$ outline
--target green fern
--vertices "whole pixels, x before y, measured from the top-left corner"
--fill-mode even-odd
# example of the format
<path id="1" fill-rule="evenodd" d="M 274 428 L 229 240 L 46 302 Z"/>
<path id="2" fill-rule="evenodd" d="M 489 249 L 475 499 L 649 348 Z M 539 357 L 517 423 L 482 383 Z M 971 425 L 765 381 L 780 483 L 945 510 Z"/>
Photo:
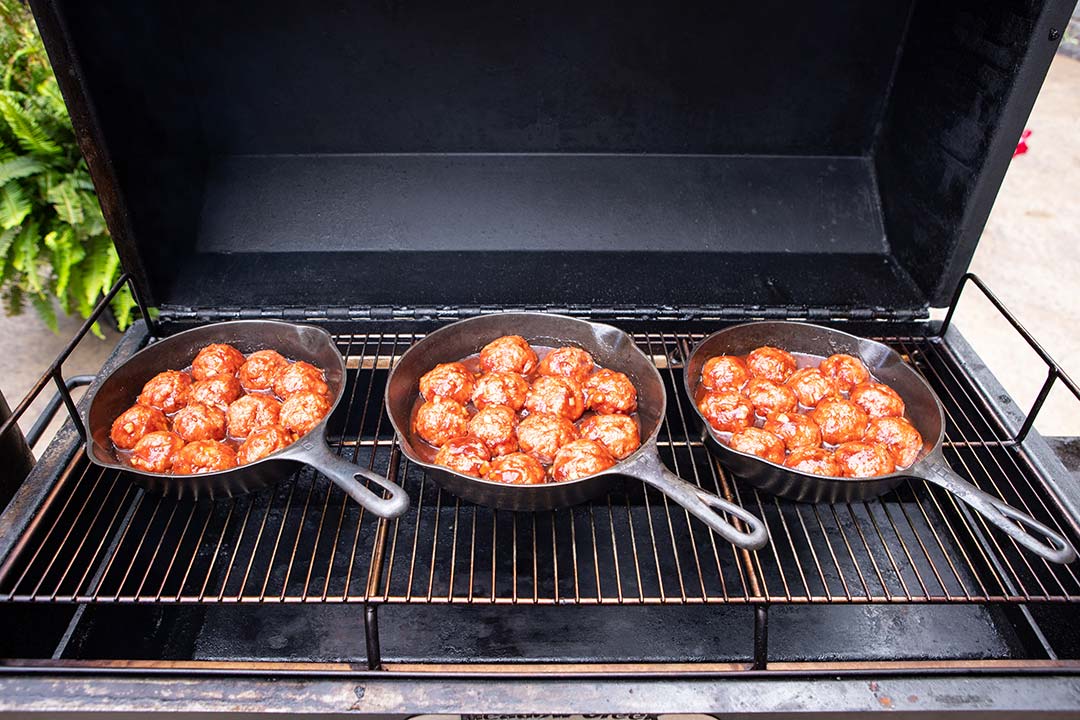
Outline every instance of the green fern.
<path id="1" fill-rule="evenodd" d="M 0 0 L 0 57 L 6 58 L 0 68 L 0 297 L 8 313 L 18 313 L 30 304 L 51 328 L 56 329 L 55 302 L 63 312 L 87 316 L 122 273 L 84 160 L 80 155 L 65 105 L 28 8 L 18 0 Z M 135 315 L 135 302 L 126 286 L 112 301 L 111 308 L 118 327 L 125 329 Z M 102 336 L 96 324 L 93 332 Z"/>

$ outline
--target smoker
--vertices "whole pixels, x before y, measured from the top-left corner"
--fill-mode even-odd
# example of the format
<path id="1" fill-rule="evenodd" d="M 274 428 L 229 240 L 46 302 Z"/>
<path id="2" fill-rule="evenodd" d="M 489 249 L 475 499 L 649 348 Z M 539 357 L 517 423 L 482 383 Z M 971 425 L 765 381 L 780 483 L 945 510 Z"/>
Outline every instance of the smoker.
<path id="1" fill-rule="evenodd" d="M 275 319 L 325 328 L 346 360 L 345 388 L 325 431 L 335 454 L 404 488 L 412 504 L 399 518 L 374 517 L 310 467 L 259 491 L 223 497 L 161 495 L 87 459 L 81 417 L 67 389 L 62 353 L 30 396 L 57 384 L 68 421 L 26 477 L 4 484 L 11 498 L 0 519 L 0 712 L 14 716 L 267 713 L 402 716 L 430 713 L 709 713 L 742 717 L 890 711 L 1025 716 L 1067 714 L 1080 707 L 1079 567 L 1037 558 L 938 487 L 912 479 L 878 498 L 806 505 L 770 495 L 723 468 L 710 453 L 681 375 L 691 349 L 710 332 L 760 319 L 809 321 L 889 344 L 926 379 L 944 405 L 943 456 L 960 476 L 1080 544 L 1080 487 L 1062 443 L 1039 436 L 1032 425 L 1050 388 L 1078 389 L 967 267 L 1073 5 L 1073 0 L 677 3 L 330 2 L 183 2 L 31 0 L 125 271 L 146 316 L 127 331 L 92 387 L 142 347 L 183 330 L 231 319 Z M 507 311 L 556 313 L 611 324 L 630 334 L 665 382 L 668 410 L 655 444 L 671 472 L 763 520 L 771 541 L 761 550 L 737 550 L 654 489 L 628 479 L 589 503 L 530 513 L 498 510 L 456 499 L 402 453 L 382 401 L 389 371 L 412 343 L 454 320 Z M 1031 372 L 1047 378 L 1034 408 L 1016 406 L 951 322 L 958 298 L 985 294 L 1003 314 L 1001 339 L 1033 346 Z"/>

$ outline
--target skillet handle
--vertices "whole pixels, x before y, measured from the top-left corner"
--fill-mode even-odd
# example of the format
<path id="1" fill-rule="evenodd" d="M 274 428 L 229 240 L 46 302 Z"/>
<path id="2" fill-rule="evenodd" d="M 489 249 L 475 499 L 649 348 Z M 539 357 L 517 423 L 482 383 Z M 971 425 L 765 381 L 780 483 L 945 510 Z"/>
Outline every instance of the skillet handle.
<path id="1" fill-rule="evenodd" d="M 403 514 L 409 507 L 410 499 L 405 490 L 376 473 L 360 467 L 332 452 L 323 439 L 309 439 L 303 438 L 288 449 L 295 450 L 288 454 L 291 459 L 307 464 L 326 476 L 354 500 L 368 511 L 381 518 L 394 518 Z M 361 476 L 376 484 L 390 493 L 390 497 L 384 498 L 368 489 L 359 479 Z"/>
<path id="2" fill-rule="evenodd" d="M 619 473 L 639 479 L 658 490 L 688 511 L 733 545 L 748 550 L 759 550 L 768 543 L 768 533 L 763 522 L 743 508 L 720 497 L 706 492 L 681 478 L 667 469 L 654 448 L 641 453 L 637 457 L 619 467 Z M 739 518 L 749 529 L 749 533 L 741 530 L 720 514 L 717 509 Z"/>
<path id="3" fill-rule="evenodd" d="M 913 468 L 918 476 L 945 489 L 1029 551 L 1049 561 L 1062 564 L 1072 562 L 1076 557 L 1076 552 L 1072 545 L 1061 535 L 1030 516 L 976 487 L 953 471 L 943 458 L 932 456 L 927 459 L 928 464 L 919 468 Z M 1040 535 L 1046 539 L 1046 544 L 1035 536 Z"/>

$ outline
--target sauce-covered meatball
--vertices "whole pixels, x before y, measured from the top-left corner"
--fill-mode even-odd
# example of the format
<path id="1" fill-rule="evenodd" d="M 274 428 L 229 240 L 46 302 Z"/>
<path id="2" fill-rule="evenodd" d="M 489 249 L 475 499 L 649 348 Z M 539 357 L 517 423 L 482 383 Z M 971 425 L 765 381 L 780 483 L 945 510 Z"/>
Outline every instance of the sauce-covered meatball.
<path id="1" fill-rule="evenodd" d="M 825 375 L 833 379 L 839 391 L 848 392 L 856 385 L 866 382 L 870 379 L 869 371 L 859 358 L 846 354 L 834 354 L 821 362 L 819 368 Z"/>
<path id="2" fill-rule="evenodd" d="M 212 440 L 199 440 L 188 444 L 178 453 L 173 465 L 174 472 L 178 474 L 197 474 L 227 470 L 236 467 L 237 463 L 236 452 L 229 446 L 224 443 Z"/>
<path id="3" fill-rule="evenodd" d="M 544 484 L 547 480 L 545 469 L 535 458 L 527 454 L 518 452 L 497 458 L 492 461 L 486 478 L 496 482 L 523 485 Z"/>
<path id="4" fill-rule="evenodd" d="M 893 389 L 886 385 L 874 382 L 868 382 L 855 386 L 851 391 L 849 399 L 861 407 L 871 418 L 886 417 L 902 417 L 906 409 L 903 400 Z"/>
<path id="5" fill-rule="evenodd" d="M 741 389 L 751 377 L 745 362 L 739 357 L 723 355 L 712 357 L 706 361 L 701 371 L 701 385 L 710 390 Z"/>
<path id="6" fill-rule="evenodd" d="M 241 396 L 242 392 L 239 380 L 233 375 L 218 375 L 193 383 L 191 389 L 190 402 L 216 407 L 224 411 L 233 402 Z"/>
<path id="7" fill-rule="evenodd" d="M 520 423 L 517 429 L 518 442 L 521 450 L 531 455 L 543 463 L 552 463 L 559 448 L 579 438 L 579 434 L 574 425 L 564 417 L 550 414 L 539 413 L 527 416 Z"/>
<path id="8" fill-rule="evenodd" d="M 463 436 L 467 434 L 470 417 L 468 412 L 462 404 L 455 401 L 436 397 L 433 401 L 425 402 L 417 411 L 414 422 L 414 430 L 423 440 L 437 447 L 441 447 L 452 439 Z"/>
<path id="9" fill-rule="evenodd" d="M 541 375 L 561 376 L 569 378 L 580 384 L 591 374 L 594 368 L 594 360 L 590 353 L 580 348 L 572 347 L 563 347 L 551 350 L 539 364 L 538 371 Z"/>
<path id="10" fill-rule="evenodd" d="M 191 376 L 183 372 L 170 370 L 158 374 L 144 385 L 138 399 L 138 404 L 157 408 L 167 415 L 174 413 L 186 405 L 189 399 L 192 382 Z"/>
<path id="11" fill-rule="evenodd" d="M 246 360 L 244 355 L 233 346 L 226 344 L 211 344 L 199 351 L 192 363 L 191 374 L 196 381 L 204 380 L 219 375 L 235 375 Z"/>
<path id="12" fill-rule="evenodd" d="M 460 362 L 451 362 L 437 365 L 421 377 L 419 383 L 420 392 L 426 401 L 430 401 L 437 397 L 453 400 L 462 404 L 468 403 L 474 391 L 474 378 L 471 372 Z"/>
<path id="13" fill-rule="evenodd" d="M 586 408 L 582 390 L 577 382 L 567 377 L 542 375 L 535 380 L 526 397 L 525 408 L 530 414 L 537 413 L 546 413 L 558 415 L 565 417 L 572 422 L 580 418 Z"/>
<path id="14" fill-rule="evenodd" d="M 901 417 L 880 417 L 870 421 L 865 436 L 866 440 L 879 443 L 887 447 L 897 468 L 905 468 L 914 463 L 923 448 L 923 438 L 916 428 L 906 419 Z"/>
<path id="15" fill-rule="evenodd" d="M 175 433 L 168 431 L 154 431 L 146 434 L 136 443 L 129 457 L 130 464 L 137 469 L 149 472 L 160 473 L 168 472 L 173 466 L 174 461 L 177 455 L 184 446 L 184 441 Z"/>
<path id="16" fill-rule="evenodd" d="M 190 403 L 173 416 L 173 431 L 188 443 L 201 440 L 223 440 L 226 435 L 226 413 L 215 407 L 198 403 Z"/>
<path id="17" fill-rule="evenodd" d="M 112 424 L 110 434 L 112 441 L 117 448 L 124 450 L 132 449 L 141 438 L 150 432 L 169 430 L 168 422 L 163 413 L 157 408 L 136 404 L 117 417 Z"/>
<path id="18" fill-rule="evenodd" d="M 817 407 L 811 412 L 811 417 L 820 429 L 824 442 L 831 444 L 838 444 L 861 439 L 864 435 L 868 421 L 868 416 L 862 408 L 850 401 L 838 398 L 827 398 L 819 403 Z"/>
<path id="19" fill-rule="evenodd" d="M 601 472 L 615 465 L 615 460 L 605 447 L 594 441 L 586 439 L 579 439 L 562 446 L 555 455 L 551 469 L 553 479 L 557 482 L 571 481 Z"/>
<path id="20" fill-rule="evenodd" d="M 245 395 L 229 405 L 226 415 L 228 434 L 233 437 L 240 438 L 246 437 L 257 428 L 279 424 L 281 404 L 277 399 L 266 395 Z"/>
<path id="21" fill-rule="evenodd" d="M 817 368 L 802 368 L 793 373 L 786 383 L 795 393 L 798 401 L 801 405 L 811 408 L 816 406 L 823 399 L 837 394 L 835 381 Z"/>
<path id="22" fill-rule="evenodd" d="M 468 431 L 470 435 L 482 441 L 488 448 L 492 456 L 496 457 L 516 452 L 518 448 L 516 431 L 517 417 L 515 413 L 510 407 L 503 405 L 488 405 L 471 418 L 468 424 Z"/>
<path id="23" fill-rule="evenodd" d="M 747 385 L 745 391 L 757 414 L 763 416 L 776 412 L 789 412 L 795 410 L 797 403 L 796 395 L 792 388 L 761 377 L 754 377 Z"/>
<path id="24" fill-rule="evenodd" d="M 293 394 L 282 403 L 280 411 L 280 423 L 285 429 L 294 433 L 299 437 L 305 435 L 321 422 L 330 410 L 331 404 L 325 395 L 307 391 L 301 391 Z"/>
<path id="25" fill-rule="evenodd" d="M 732 434 L 728 445 L 733 449 L 745 453 L 757 456 L 774 463 L 784 463 L 785 447 L 782 439 L 765 429 L 754 427 L 749 427 Z"/>
<path id="26" fill-rule="evenodd" d="M 580 431 L 582 437 L 598 442 L 602 445 L 618 460 L 624 459 L 635 452 L 640 446 L 640 431 L 634 419 L 626 415 L 616 414 L 595 414 L 581 422 Z"/>
<path id="27" fill-rule="evenodd" d="M 240 465 L 249 464 L 268 456 L 290 445 L 293 441 L 293 436 L 278 424 L 259 428 L 251 432 L 237 450 L 237 460 Z"/>
<path id="28" fill-rule="evenodd" d="M 752 403 L 738 391 L 732 390 L 724 391 L 710 391 L 701 396 L 698 403 L 698 408 L 712 428 L 719 432 L 734 432 L 753 425 L 755 412 Z"/>
<path id="29" fill-rule="evenodd" d="M 833 452 L 822 448 L 807 448 L 794 449 L 788 456 L 784 464 L 788 467 L 796 470 L 821 476 L 836 477 L 842 477 L 842 470 Z"/>
<path id="30" fill-rule="evenodd" d="M 282 400 L 286 400 L 291 396 L 299 392 L 311 392 L 322 395 L 329 395 L 329 388 L 324 378 L 324 371 L 304 361 L 298 361 L 288 365 L 277 372 L 273 378 L 272 385 L 273 392 Z"/>
<path id="31" fill-rule="evenodd" d="M 479 410 L 488 405 L 506 405 L 518 413 L 524 406 L 526 397 L 530 388 L 528 381 L 520 374 L 508 372 L 491 372 L 480 377 L 475 383 L 471 398 L 473 403 Z"/>
<path id="32" fill-rule="evenodd" d="M 500 337 L 489 343 L 480 351 L 479 358 L 481 369 L 485 372 L 512 372 L 526 375 L 531 374 L 538 366 L 538 357 L 526 340 L 518 335 Z"/>
<path id="33" fill-rule="evenodd" d="M 482 477 L 489 473 L 491 454 L 484 442 L 476 438 L 466 436 L 452 439 L 442 446 L 435 457 L 434 462 L 460 473 L 475 477 Z"/>
<path id="34" fill-rule="evenodd" d="M 791 451 L 802 448 L 815 448 L 820 446 L 822 441 L 821 431 L 815 422 L 807 415 L 797 413 L 781 412 L 769 415 L 764 423 L 763 428 L 777 436 L 783 441 L 786 448 Z"/>
<path id="35" fill-rule="evenodd" d="M 890 474 L 895 471 L 895 465 L 888 449 L 882 444 L 874 442 L 853 441 L 841 444 L 836 448 L 834 455 L 841 469 L 841 474 L 846 477 L 867 478 Z"/>
<path id="36" fill-rule="evenodd" d="M 271 389 L 274 378 L 278 372 L 288 366 L 289 362 L 276 351 L 267 349 L 253 352 L 241 366 L 238 372 L 238 378 L 243 388 L 249 391 L 266 391 Z"/>
<path id="37" fill-rule="evenodd" d="M 795 372 L 797 365 L 796 359 L 788 352 L 774 347 L 764 346 L 751 351 L 746 357 L 746 364 L 751 376 L 765 378 L 781 384 L 787 381 L 790 376 Z"/>
<path id="38" fill-rule="evenodd" d="M 590 376 L 582 386 L 586 407 L 600 414 L 631 414 L 637 409 L 637 390 L 625 374 L 607 369 L 601 369 Z"/>

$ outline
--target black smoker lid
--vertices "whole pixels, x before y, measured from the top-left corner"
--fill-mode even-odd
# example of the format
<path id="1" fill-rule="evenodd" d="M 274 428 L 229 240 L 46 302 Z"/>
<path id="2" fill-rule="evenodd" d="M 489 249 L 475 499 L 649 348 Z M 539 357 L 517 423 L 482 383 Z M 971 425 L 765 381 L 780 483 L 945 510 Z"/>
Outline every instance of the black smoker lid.
<path id="1" fill-rule="evenodd" d="M 870 3 L 615 3 L 592 0 L 524 6 L 500 2 L 187 2 L 32 0 L 126 267 L 163 311 L 186 308 L 545 305 L 667 308 L 798 307 L 910 317 L 946 302 L 968 263 L 1053 51 L 1046 32 L 1070 13 L 1069 1 L 933 3 L 893 0 Z"/>

